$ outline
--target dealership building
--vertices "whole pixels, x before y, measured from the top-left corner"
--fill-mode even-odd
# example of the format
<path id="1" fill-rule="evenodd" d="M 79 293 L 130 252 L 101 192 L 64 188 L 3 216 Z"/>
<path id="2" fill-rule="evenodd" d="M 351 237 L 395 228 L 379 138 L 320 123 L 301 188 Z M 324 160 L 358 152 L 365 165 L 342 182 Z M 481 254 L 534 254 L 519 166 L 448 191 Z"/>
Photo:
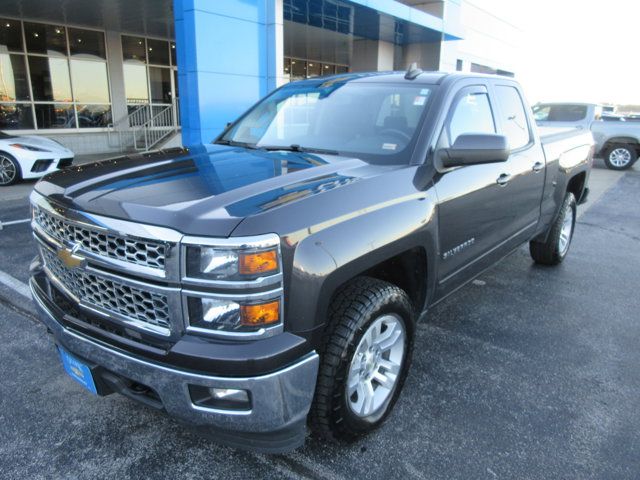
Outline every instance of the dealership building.
<path id="1" fill-rule="evenodd" d="M 17 134 L 44 135 L 53 138 L 80 154 L 144 150 L 209 142 L 230 122 L 260 98 L 286 82 L 323 75 L 376 70 L 402 70 L 415 61 L 423 70 L 468 71 L 516 75 L 519 30 L 496 14 L 464 0 L 14 0 L 0 1 L 0 130 Z"/>

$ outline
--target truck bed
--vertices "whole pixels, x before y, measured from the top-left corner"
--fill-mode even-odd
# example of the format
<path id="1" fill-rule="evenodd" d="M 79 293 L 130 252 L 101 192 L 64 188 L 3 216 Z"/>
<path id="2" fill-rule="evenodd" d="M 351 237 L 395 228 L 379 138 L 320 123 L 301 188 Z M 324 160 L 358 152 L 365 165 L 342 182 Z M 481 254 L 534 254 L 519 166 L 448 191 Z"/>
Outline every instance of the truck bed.
<path id="1" fill-rule="evenodd" d="M 538 127 L 539 133 L 547 163 L 557 160 L 564 160 L 561 162 L 563 167 L 571 167 L 577 162 L 581 161 L 588 156 L 588 152 L 592 147 L 594 143 L 593 135 L 590 131 L 571 127 Z"/>

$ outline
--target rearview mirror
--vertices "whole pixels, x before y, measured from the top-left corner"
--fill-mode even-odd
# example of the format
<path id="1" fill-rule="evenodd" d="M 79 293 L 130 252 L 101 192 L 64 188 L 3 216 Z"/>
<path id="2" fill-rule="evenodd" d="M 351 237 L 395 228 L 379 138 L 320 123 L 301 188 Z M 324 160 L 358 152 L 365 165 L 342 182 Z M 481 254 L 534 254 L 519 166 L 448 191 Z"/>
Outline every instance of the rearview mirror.
<path id="1" fill-rule="evenodd" d="M 452 147 L 439 150 L 439 156 L 443 167 L 448 168 L 462 166 L 481 164 L 503 162 L 509 158 L 510 150 L 506 136 L 495 134 L 463 134 L 458 136 Z"/>

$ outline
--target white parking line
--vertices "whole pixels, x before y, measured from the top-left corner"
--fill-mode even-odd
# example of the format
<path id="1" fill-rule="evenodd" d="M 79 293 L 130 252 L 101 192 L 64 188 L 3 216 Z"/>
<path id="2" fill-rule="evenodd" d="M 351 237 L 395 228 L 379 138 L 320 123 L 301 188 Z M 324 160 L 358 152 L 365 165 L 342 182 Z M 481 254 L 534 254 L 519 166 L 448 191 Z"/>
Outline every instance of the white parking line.
<path id="1" fill-rule="evenodd" d="M 6 273 L 0 270 L 0 283 L 6 286 L 15 291 L 19 294 L 31 300 L 31 295 L 30 288 L 26 284 Z"/>
<path id="2" fill-rule="evenodd" d="M 6 226 L 27 223 L 31 221 L 31 220 L 32 219 L 28 218 L 27 219 L 15 220 L 14 221 L 2 222 L 0 219 L 0 230 L 1 230 Z"/>

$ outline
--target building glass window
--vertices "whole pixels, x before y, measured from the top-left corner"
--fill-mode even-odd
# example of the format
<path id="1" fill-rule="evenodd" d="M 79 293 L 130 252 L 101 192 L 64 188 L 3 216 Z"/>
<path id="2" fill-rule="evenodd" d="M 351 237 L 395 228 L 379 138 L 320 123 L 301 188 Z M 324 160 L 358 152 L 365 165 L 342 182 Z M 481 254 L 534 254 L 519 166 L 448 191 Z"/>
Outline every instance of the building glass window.
<path id="1" fill-rule="evenodd" d="M 348 66 L 324 62 L 319 62 L 294 58 L 290 58 L 286 57 L 284 60 L 283 69 L 283 76 L 291 81 L 301 80 L 301 79 L 332 75 L 338 73 L 347 73 L 349 70 Z"/>
<path id="2" fill-rule="evenodd" d="M 56 104 L 49 103 L 45 104 L 35 104 L 36 125 L 40 129 L 69 128 L 73 128 L 76 126 L 74 106 L 70 104 Z"/>
<path id="3" fill-rule="evenodd" d="M 104 32 L 56 25 L 7 19 L 0 19 L 0 129 L 48 129 L 106 127 L 111 123 L 111 107 Z"/>
<path id="4" fill-rule="evenodd" d="M 22 34 L 20 21 L 0 18 L 0 51 L 5 51 L 5 49 L 9 51 L 23 51 L 22 42 Z"/>
<path id="5" fill-rule="evenodd" d="M 70 55 L 73 57 L 80 57 L 92 59 L 99 59 L 106 60 L 105 38 L 103 33 L 98 31 L 84 30 L 73 28 L 68 28 Z"/>
<path id="6" fill-rule="evenodd" d="M 174 102 L 178 100 L 177 89 L 177 77 L 175 47 L 175 43 L 164 40 L 140 37 L 134 37 L 123 35 L 122 40 L 124 67 L 125 91 L 129 113 L 139 112 L 134 116 L 130 118 L 130 122 L 137 124 L 148 121 L 150 115 L 156 115 L 168 107 L 174 107 L 170 118 L 172 122 L 177 123 L 178 107 Z"/>
<path id="7" fill-rule="evenodd" d="M 167 41 L 156 40 L 152 39 L 148 39 L 147 42 L 148 60 L 150 64 L 159 65 L 170 66 L 169 51 L 169 45 Z"/>
<path id="8" fill-rule="evenodd" d="M 25 22 L 24 25 L 27 48 L 27 52 L 41 54 L 63 56 L 67 56 L 67 50 L 66 31 L 65 27 L 35 23 L 31 23 Z"/>
<path id="9" fill-rule="evenodd" d="M 135 60 L 146 64 L 146 54 L 145 39 L 141 37 L 122 36 L 122 42 L 123 58 L 125 62 L 128 60 Z"/>
<path id="10" fill-rule="evenodd" d="M 171 76 L 171 70 L 167 68 L 149 67 L 149 75 L 151 98 L 152 103 L 171 103 L 172 99 Z"/>
<path id="11" fill-rule="evenodd" d="M 34 129 L 33 118 L 33 114 L 31 104 L 0 104 L 0 130 L 25 129 Z"/>
<path id="12" fill-rule="evenodd" d="M 170 44 L 170 48 L 171 64 L 175 67 L 177 67 L 177 63 L 176 46 L 175 42 L 171 42 Z"/>
<path id="13" fill-rule="evenodd" d="M 52 101 L 71 102 L 72 100 L 68 63 L 66 59 L 54 57 L 29 56 L 29 67 L 31 78 L 31 85 L 35 101 Z"/>
<path id="14" fill-rule="evenodd" d="M 0 53 L 0 102 L 11 102 L 23 100 L 30 100 L 30 96 L 25 63 L 24 56 L 14 54 Z"/>
<path id="15" fill-rule="evenodd" d="M 70 63 L 71 69 L 71 76 L 74 93 L 74 98 L 76 102 L 86 102 L 108 104 L 110 100 L 107 76 L 107 63 L 72 59 Z"/>

